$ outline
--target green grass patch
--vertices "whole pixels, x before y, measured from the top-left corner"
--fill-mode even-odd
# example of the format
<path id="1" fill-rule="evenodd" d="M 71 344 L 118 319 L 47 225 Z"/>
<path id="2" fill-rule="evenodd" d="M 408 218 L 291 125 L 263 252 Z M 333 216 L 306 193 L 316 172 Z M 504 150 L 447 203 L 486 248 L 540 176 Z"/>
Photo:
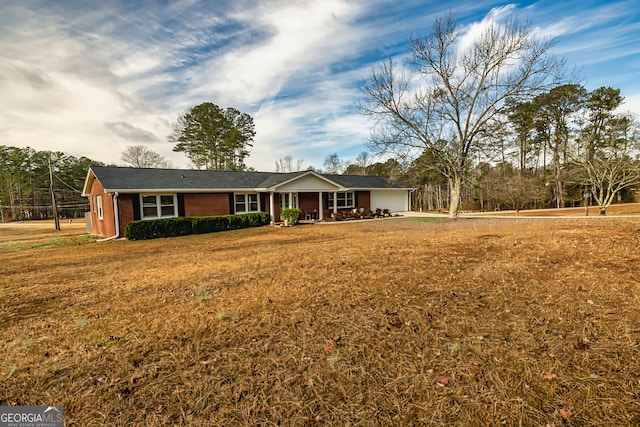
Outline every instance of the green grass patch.
<path id="1" fill-rule="evenodd" d="M 402 218 L 402 220 L 410 222 L 432 223 L 436 223 L 441 222 L 447 218 L 441 217 L 405 217 L 407 218 Z"/>
<path id="2" fill-rule="evenodd" d="M 4 246 L 0 246 L 0 253 L 12 253 L 35 249 L 49 249 L 80 245 L 95 242 L 96 238 L 90 235 L 83 235 L 79 236 L 61 237 L 56 237 L 27 241 L 20 241 L 10 242 Z"/>

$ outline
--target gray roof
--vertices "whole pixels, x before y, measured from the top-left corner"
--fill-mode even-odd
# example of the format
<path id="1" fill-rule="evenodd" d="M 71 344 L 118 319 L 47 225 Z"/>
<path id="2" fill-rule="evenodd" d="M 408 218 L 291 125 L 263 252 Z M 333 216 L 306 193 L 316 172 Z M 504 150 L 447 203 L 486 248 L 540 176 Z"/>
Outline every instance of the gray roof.
<path id="1" fill-rule="evenodd" d="M 163 169 L 95 166 L 90 168 L 88 179 L 92 173 L 107 191 L 124 191 L 151 190 L 166 191 L 177 190 L 212 191 L 229 189 L 234 190 L 250 190 L 267 189 L 292 180 L 297 177 L 313 173 L 348 189 L 405 189 L 409 187 L 379 176 L 331 175 L 305 171 L 289 173 L 238 171 Z"/>

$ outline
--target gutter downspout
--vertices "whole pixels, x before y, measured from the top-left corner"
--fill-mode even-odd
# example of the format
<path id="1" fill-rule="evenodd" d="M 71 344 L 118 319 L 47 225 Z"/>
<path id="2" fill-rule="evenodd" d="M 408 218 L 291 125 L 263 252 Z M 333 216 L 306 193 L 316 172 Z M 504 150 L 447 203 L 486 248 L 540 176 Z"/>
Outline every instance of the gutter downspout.
<path id="1" fill-rule="evenodd" d="M 114 193 L 113 202 L 114 206 L 115 228 L 115 235 L 112 236 L 107 238 L 96 240 L 96 242 L 103 242 L 107 241 L 114 240 L 120 237 L 119 228 L 119 217 L 118 204 L 117 202 L 119 194 L 120 193 L 116 192 Z"/>

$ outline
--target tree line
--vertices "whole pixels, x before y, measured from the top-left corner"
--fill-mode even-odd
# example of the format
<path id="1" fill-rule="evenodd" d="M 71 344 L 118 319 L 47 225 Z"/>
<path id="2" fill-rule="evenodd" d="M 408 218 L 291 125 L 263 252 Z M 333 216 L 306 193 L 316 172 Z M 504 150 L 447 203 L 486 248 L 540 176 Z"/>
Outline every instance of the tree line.
<path id="1" fill-rule="evenodd" d="M 555 87 L 536 96 L 530 101 L 510 104 L 506 112 L 503 130 L 493 136 L 495 143 L 485 145 L 491 156 L 478 156 L 466 171 L 463 183 L 460 208 L 471 210 L 557 208 L 579 206 L 587 204 L 599 205 L 602 215 L 612 203 L 633 200 L 633 192 L 640 184 L 640 163 L 637 156 L 640 148 L 640 139 L 637 122 L 631 115 L 615 112 L 624 100 L 617 88 L 601 87 L 590 92 L 577 84 L 568 84 Z M 418 171 L 416 184 L 420 190 L 418 199 L 437 188 L 448 185 L 446 176 L 433 171 L 434 156 L 427 150 L 409 167 Z"/>
<path id="2" fill-rule="evenodd" d="M 60 216 L 64 218 L 73 218 L 82 217 L 89 208 L 87 199 L 81 196 L 83 186 L 89 165 L 102 165 L 102 163 L 85 157 L 77 158 L 58 151 L 37 151 L 29 147 L 23 148 L 7 146 L 0 146 L 0 221 L 42 219 L 53 217 L 51 192 L 52 185 Z M 53 186 L 50 179 L 53 178 Z"/>

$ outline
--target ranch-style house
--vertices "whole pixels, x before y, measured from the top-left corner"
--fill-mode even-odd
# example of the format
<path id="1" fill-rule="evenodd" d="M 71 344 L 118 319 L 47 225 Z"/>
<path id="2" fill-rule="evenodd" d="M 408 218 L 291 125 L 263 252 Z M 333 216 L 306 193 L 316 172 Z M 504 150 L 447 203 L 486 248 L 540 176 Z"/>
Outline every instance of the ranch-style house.
<path id="1" fill-rule="evenodd" d="M 368 211 L 382 208 L 389 213 L 409 211 L 412 189 L 381 176 L 365 176 L 322 174 L 314 171 L 303 171 L 290 173 L 137 168 L 121 167 L 90 167 L 84 186 L 83 195 L 90 200 L 90 217 L 92 234 L 108 238 L 123 237 L 126 225 L 136 220 L 184 216 L 208 216 L 257 212 L 269 212 L 272 223 L 280 221 L 280 210 L 290 207 L 303 210 L 303 219 L 323 220 L 346 210 Z"/>

